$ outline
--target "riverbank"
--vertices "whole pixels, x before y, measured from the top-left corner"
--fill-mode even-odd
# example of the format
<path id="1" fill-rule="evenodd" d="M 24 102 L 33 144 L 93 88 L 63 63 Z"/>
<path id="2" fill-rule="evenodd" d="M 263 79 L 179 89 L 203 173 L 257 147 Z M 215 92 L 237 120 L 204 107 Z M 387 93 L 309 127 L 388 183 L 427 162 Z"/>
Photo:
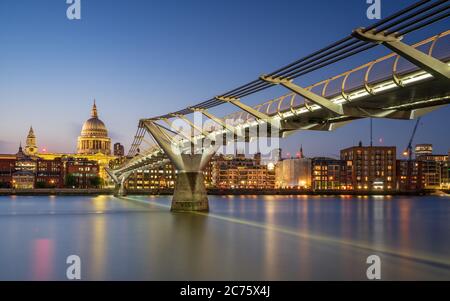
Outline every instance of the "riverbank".
<path id="1" fill-rule="evenodd" d="M 272 190 L 244 190 L 246 189 L 232 190 L 208 189 L 208 194 L 211 195 L 326 195 L 330 196 L 339 195 L 343 195 L 358 196 L 365 195 L 369 196 L 374 195 L 381 195 L 392 196 L 396 195 L 409 196 L 421 196 L 439 194 L 445 193 L 449 195 L 449 191 L 446 192 L 434 190 L 425 190 L 409 192 L 394 192 L 372 191 L 344 191 L 340 190 L 330 191 L 317 191 L 288 189 Z"/>
<path id="2" fill-rule="evenodd" d="M 208 195 L 331 195 L 384 195 L 407 195 L 416 196 L 436 194 L 450 194 L 450 191 L 425 190 L 412 192 L 378 192 L 356 191 L 320 191 L 298 190 L 288 190 L 290 189 L 275 190 L 271 189 L 267 190 L 239 189 L 230 190 L 214 189 L 207 189 Z M 5 189 L 0 189 L 0 195 L 27 195 L 31 196 L 36 195 L 70 195 L 113 195 L 116 191 L 113 189 L 29 189 L 25 190 Z M 173 189 L 161 189 L 159 190 L 128 190 L 127 195 L 173 195 Z"/>
<path id="3" fill-rule="evenodd" d="M 0 189 L 0 195 L 28 195 L 32 196 L 37 195 L 37 196 L 44 195 L 110 195 L 114 194 L 114 189 L 25 189 L 21 190 L 11 189 Z"/>

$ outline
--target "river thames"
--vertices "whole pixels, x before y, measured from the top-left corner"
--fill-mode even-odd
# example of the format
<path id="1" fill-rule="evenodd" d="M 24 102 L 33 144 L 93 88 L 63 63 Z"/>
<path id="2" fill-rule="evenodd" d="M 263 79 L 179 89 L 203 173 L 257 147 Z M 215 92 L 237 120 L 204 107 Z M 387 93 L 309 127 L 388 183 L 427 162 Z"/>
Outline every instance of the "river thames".
<path id="1" fill-rule="evenodd" d="M 395 196 L 209 196 L 211 213 L 170 213 L 170 197 L 129 196 L 121 200 L 111 196 L 1 196 L 0 201 L 0 280 L 66 280 L 66 260 L 69 255 L 78 255 L 81 259 L 81 280 L 366 280 L 367 256 L 378 255 L 381 259 L 381 280 L 450 280 L 450 196 L 407 197 Z"/>

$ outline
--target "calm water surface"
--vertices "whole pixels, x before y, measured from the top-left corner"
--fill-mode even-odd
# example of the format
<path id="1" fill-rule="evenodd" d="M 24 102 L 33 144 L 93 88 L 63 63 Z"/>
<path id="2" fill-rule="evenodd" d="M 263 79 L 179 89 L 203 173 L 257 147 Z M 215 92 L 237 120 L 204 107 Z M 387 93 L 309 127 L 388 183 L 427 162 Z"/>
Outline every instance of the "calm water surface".
<path id="1" fill-rule="evenodd" d="M 272 196 L 210 196 L 211 213 L 207 214 L 191 213 L 170 213 L 170 197 L 129 196 L 125 199 L 118 199 L 111 196 L 87 197 L 10 196 L 0 198 L 0 280 L 66 280 L 66 257 L 73 254 L 80 256 L 82 263 L 82 279 L 88 280 L 366 280 L 366 258 L 374 253 L 382 259 L 382 280 L 450 280 L 450 197 L 440 196 L 414 197 L 360 197 Z"/>

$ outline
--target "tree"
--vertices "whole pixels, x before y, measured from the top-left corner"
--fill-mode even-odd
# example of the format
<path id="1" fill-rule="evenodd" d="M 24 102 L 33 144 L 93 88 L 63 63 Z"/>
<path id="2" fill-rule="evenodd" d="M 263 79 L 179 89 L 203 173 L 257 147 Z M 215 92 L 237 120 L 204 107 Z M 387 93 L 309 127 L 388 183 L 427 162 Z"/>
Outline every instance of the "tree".
<path id="1" fill-rule="evenodd" d="M 77 186 L 77 182 L 76 177 L 72 174 L 67 174 L 66 178 L 65 179 L 65 186 L 71 188 Z"/>
<path id="2" fill-rule="evenodd" d="M 11 184 L 7 182 L 0 182 L 0 188 L 11 188 Z"/>
<path id="3" fill-rule="evenodd" d="M 44 182 L 37 182 L 36 184 L 36 188 L 39 189 L 48 188 L 46 183 Z"/>
<path id="4" fill-rule="evenodd" d="M 102 179 L 98 176 L 97 176 L 90 178 L 89 181 L 91 187 L 99 188 L 102 184 Z"/>

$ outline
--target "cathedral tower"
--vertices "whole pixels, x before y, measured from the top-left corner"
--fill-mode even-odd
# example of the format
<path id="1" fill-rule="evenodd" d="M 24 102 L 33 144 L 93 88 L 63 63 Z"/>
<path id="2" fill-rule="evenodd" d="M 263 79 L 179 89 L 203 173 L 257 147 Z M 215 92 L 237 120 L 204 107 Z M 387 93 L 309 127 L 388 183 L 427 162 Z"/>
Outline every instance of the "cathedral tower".
<path id="1" fill-rule="evenodd" d="M 32 127 L 31 126 L 26 140 L 25 153 L 30 156 L 33 156 L 37 154 L 38 150 L 36 142 L 36 137 L 35 135 Z"/>

